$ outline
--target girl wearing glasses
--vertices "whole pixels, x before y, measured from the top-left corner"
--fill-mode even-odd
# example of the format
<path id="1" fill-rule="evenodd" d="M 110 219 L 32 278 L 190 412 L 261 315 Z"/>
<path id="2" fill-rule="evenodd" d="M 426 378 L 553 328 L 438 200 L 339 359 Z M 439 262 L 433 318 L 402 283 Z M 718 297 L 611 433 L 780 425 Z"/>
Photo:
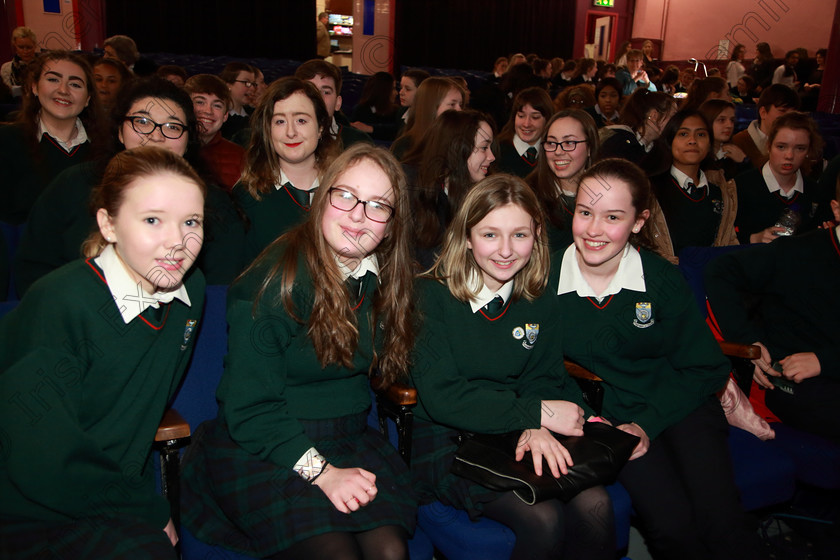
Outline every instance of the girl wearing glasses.
<path id="1" fill-rule="evenodd" d="M 245 251 L 246 262 L 250 262 L 278 237 L 300 223 L 309 214 L 313 197 L 320 184 L 320 177 L 338 150 L 338 143 L 329 132 L 332 121 L 319 90 L 311 83 L 291 76 L 276 81 L 269 86 L 262 97 L 252 119 L 253 129 L 240 183 L 234 186 L 233 195 L 249 220 Z"/>
<path id="2" fill-rule="evenodd" d="M 406 375 L 413 338 L 411 257 L 408 244 L 410 216 L 405 180 L 398 163 L 386 150 L 360 143 L 345 151 L 326 171 L 307 220 L 273 242 L 232 286 L 228 294 L 229 351 L 217 395 L 220 405 L 217 419 L 200 425 L 184 461 L 184 523 L 199 539 L 258 557 L 321 559 L 344 558 L 407 558 L 406 538 L 414 529 L 415 505 L 405 464 L 386 440 L 365 425 L 370 401 L 369 376 L 375 367 L 387 383 Z"/>
<path id="3" fill-rule="evenodd" d="M 585 416 L 580 391 L 563 368 L 559 315 L 551 313 L 552 294 L 544 294 L 549 264 L 544 215 L 536 196 L 520 178 L 500 173 L 477 183 L 465 196 L 448 229 L 441 254 L 433 268 L 416 283 L 422 320 L 411 373 L 419 398 L 414 427 L 412 472 L 421 503 L 439 501 L 467 511 L 474 518 L 485 516 L 509 526 L 517 537 L 511 559 L 572 558 L 576 559 L 613 558 L 615 551 L 613 520 L 608 496 L 602 487 L 587 489 L 566 504 L 554 499 L 528 506 L 511 492 L 495 492 L 448 472 L 457 448 L 458 431 L 492 433 L 520 432 L 517 458 L 522 461 L 525 451 L 531 451 L 535 472 L 557 477 L 567 472 L 568 451 L 550 434 L 581 435 Z"/>
<path id="4" fill-rule="evenodd" d="M 90 65 L 78 55 L 64 51 L 50 51 L 36 58 L 30 70 L 30 86 L 25 88 L 23 106 L 15 124 L 0 126 L 0 167 L 3 171 L 3 180 L 0 184 L 0 221 L 18 224 L 25 222 L 34 203 L 53 178 L 68 167 L 90 159 L 102 151 L 105 138 L 101 131 L 102 121 L 99 102 Z"/>
<path id="5" fill-rule="evenodd" d="M 88 207 L 90 192 L 100 181 L 108 160 L 101 159 L 72 167 L 57 177 L 34 205 L 20 244 L 15 266 L 17 287 L 21 296 L 39 278 L 52 270 L 79 258 L 81 244 L 95 225 L 95 221 Z M 185 158 L 202 177 L 209 177 L 199 156 L 200 145 L 193 105 L 187 93 L 173 84 L 161 78 L 154 77 L 133 83 L 114 109 L 111 138 L 117 139 L 117 148 L 131 149 L 146 145 L 160 147 Z M 241 271 L 245 264 L 241 257 L 244 243 L 244 226 L 229 195 L 216 185 L 208 183 L 204 249 L 197 262 L 210 284 L 227 284 Z"/>
<path id="6" fill-rule="evenodd" d="M 548 218 L 546 230 L 550 246 L 555 250 L 564 247 L 571 243 L 571 219 L 573 214 L 580 176 L 598 156 L 599 146 L 598 132 L 594 121 L 590 115 L 579 109 L 565 109 L 555 114 L 548 123 L 543 136 L 541 153 L 535 170 L 526 179 L 536 194 Z"/>

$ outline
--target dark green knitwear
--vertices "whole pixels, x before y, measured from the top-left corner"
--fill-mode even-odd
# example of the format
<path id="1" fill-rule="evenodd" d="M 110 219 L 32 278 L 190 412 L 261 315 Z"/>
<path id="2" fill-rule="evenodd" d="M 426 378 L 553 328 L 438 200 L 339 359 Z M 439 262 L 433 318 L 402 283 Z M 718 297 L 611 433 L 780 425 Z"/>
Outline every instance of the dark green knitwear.
<path id="1" fill-rule="evenodd" d="M 244 257 L 246 264 L 252 261 L 269 245 L 277 238 L 305 220 L 310 209 L 301 207 L 284 188 L 276 189 L 272 187 L 268 193 L 261 194 L 259 201 L 253 198 L 241 182 L 236 184 L 232 192 L 234 199 L 246 216 L 248 221 L 245 239 Z"/>
<path id="2" fill-rule="evenodd" d="M 594 298 L 582 298 L 574 292 L 556 296 L 563 253 L 553 255 L 553 268 L 547 289 L 554 294 L 561 320 L 563 347 L 567 357 L 598 375 L 604 380 L 603 415 L 615 423 L 637 422 L 651 439 L 689 414 L 723 386 L 731 368 L 700 314 L 689 288 L 676 267 L 652 253 L 641 251 L 646 288 L 645 293 L 624 289 L 600 303 Z M 650 310 L 651 317 L 645 321 L 645 310 Z"/>
<path id="3" fill-rule="evenodd" d="M 499 159 L 495 162 L 495 166 L 499 172 L 508 173 L 524 178 L 536 168 L 536 160 L 533 165 L 527 162 L 527 160 L 518 153 L 511 140 L 500 145 Z"/>
<path id="4" fill-rule="evenodd" d="M 78 260 L 40 279 L 14 311 L 0 320 L 0 389 L 3 401 L 0 411 L 4 453 L 0 457 L 0 532 L 100 516 L 130 515 L 162 529 L 170 516 L 167 501 L 156 493 L 151 449 L 158 424 L 187 367 L 204 302 L 204 278 L 200 271 L 193 271 L 186 282 L 192 304 L 190 308 L 178 300 L 163 306 L 160 319 L 151 308 L 125 325 L 101 273 L 92 260 Z"/>

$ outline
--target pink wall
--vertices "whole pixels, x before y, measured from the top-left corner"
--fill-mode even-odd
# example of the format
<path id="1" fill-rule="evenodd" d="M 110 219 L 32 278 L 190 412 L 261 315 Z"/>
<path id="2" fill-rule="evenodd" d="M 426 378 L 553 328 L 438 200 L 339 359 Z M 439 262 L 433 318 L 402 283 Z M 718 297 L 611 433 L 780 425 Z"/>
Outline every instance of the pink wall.
<path id="1" fill-rule="evenodd" d="M 840 14 L 834 14 L 835 4 L 829 0 L 709 0 L 685 2 L 678 0 L 637 0 L 633 31 L 633 37 L 659 38 L 664 17 L 664 43 L 663 60 L 678 60 L 693 57 L 700 59 L 726 59 L 736 42 L 747 45 L 747 59 L 755 55 L 755 43 L 764 41 L 769 43 L 775 56 L 782 57 L 786 51 L 803 46 L 812 55 L 817 48 L 827 48 L 833 19 Z M 723 39 L 730 42 L 728 53 L 717 55 L 718 42 Z"/>

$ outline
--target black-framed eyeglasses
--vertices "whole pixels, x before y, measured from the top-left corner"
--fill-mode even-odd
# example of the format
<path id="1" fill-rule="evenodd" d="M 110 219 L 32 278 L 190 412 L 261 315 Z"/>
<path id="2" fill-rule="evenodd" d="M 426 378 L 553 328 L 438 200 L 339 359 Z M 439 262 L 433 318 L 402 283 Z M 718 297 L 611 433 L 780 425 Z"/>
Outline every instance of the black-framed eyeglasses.
<path id="1" fill-rule="evenodd" d="M 559 142 L 551 141 L 544 141 L 542 145 L 545 152 L 556 152 L 558 146 L 565 152 L 570 152 L 576 149 L 578 144 L 587 142 L 587 140 L 568 140 Z"/>
<path id="2" fill-rule="evenodd" d="M 169 139 L 178 139 L 183 135 L 187 128 L 185 125 L 177 122 L 157 123 L 149 118 L 144 116 L 129 116 L 124 119 L 130 122 L 135 132 L 145 135 L 149 135 L 153 133 L 156 128 L 160 129 L 163 136 Z"/>
<path id="3" fill-rule="evenodd" d="M 364 209 L 364 213 L 367 218 L 378 223 L 385 223 L 390 219 L 394 212 L 394 208 L 386 204 L 375 201 L 365 201 L 361 200 L 352 193 L 343 189 L 333 187 L 328 190 L 330 205 L 337 209 L 346 212 L 352 211 L 358 204 L 362 204 Z"/>
<path id="4" fill-rule="evenodd" d="M 257 83 L 257 82 L 245 80 L 234 80 L 234 82 L 246 84 L 246 87 L 251 88 L 251 87 L 256 88 L 258 84 Z"/>

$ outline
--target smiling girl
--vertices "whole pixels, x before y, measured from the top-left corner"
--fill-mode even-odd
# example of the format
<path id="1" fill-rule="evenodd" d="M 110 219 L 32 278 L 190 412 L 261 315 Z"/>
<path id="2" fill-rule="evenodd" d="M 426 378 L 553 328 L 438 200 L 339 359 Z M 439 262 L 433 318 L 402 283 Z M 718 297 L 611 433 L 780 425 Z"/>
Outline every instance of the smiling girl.
<path id="1" fill-rule="evenodd" d="M 805 113 L 791 111 L 776 119 L 768 136 L 769 160 L 763 167 L 744 173 L 737 178 L 738 211 L 735 223 L 741 243 L 768 243 L 783 235 L 808 231 L 831 219 L 827 202 L 820 199 L 817 184 L 803 174 L 800 168 L 821 152 L 822 142 L 815 122 Z M 784 225 L 781 218 L 787 212 L 793 222 L 789 228 Z"/>
<path id="2" fill-rule="evenodd" d="M 561 322 L 563 349 L 567 357 L 603 378 L 604 395 L 601 416 L 620 429 L 641 437 L 640 443 L 619 475 L 645 528 L 646 544 L 656 558 L 762 558 L 757 535 L 747 527 L 733 478 L 726 438 L 729 427 L 715 393 L 724 386 L 731 367 L 700 315 L 690 290 L 677 268 L 638 245 L 650 246 L 645 224 L 650 216 L 651 183 L 639 167 L 620 159 L 606 159 L 594 165 L 582 177 L 573 224 L 574 244 L 554 256 L 548 289 L 556 296 L 556 315 L 575 319 Z"/>
<path id="3" fill-rule="evenodd" d="M 14 450 L 0 458 L 0 516 L 4 517 L 0 534 L 4 553 L 14 558 L 40 558 L 47 555 L 64 558 L 175 558 L 176 535 L 166 500 L 156 492 L 151 448 L 158 424 L 186 369 L 204 300 L 204 276 L 198 271 L 188 273 L 202 245 L 205 184 L 182 158 L 160 148 L 146 147 L 123 152 L 113 159 L 93 195 L 99 228 L 86 242 L 86 259 L 73 262 L 39 280 L 16 309 L 0 321 L 0 394 L 8 404 L 0 408 L 0 423 L 4 431 L 4 448 Z"/>
<path id="4" fill-rule="evenodd" d="M 566 504 L 552 499 L 528 506 L 511 492 L 495 492 L 448 472 L 457 448 L 456 439 L 461 431 L 493 434 L 515 431 L 520 435 L 516 456 L 521 461 L 526 451 L 532 452 L 535 473 L 558 477 L 572 463 L 567 451 L 551 434 L 581 435 L 584 418 L 580 391 L 563 368 L 559 316 L 551 314 L 550 295 L 543 296 L 549 262 L 544 227 L 545 219 L 535 195 L 521 179 L 503 174 L 489 177 L 470 189 L 448 229 L 442 253 L 429 273 L 417 281 L 422 324 L 415 353 L 412 379 L 418 390 L 419 403 L 415 411 L 412 472 L 421 503 L 439 501 L 467 511 L 473 519 L 484 515 L 511 527 L 517 538 L 511 558 L 611 558 L 614 553 L 614 529 L 609 498 L 602 487 L 587 489 Z"/>
<path id="5" fill-rule="evenodd" d="M 554 250 L 567 246 L 571 241 L 570 233 L 571 223 L 580 176 L 598 155 L 599 147 L 598 133 L 593 119 L 584 111 L 577 109 L 566 109 L 555 114 L 547 124 L 542 141 L 542 152 L 536 170 L 526 179 L 535 192 L 548 216 L 547 233 L 550 245 Z"/>
<path id="6" fill-rule="evenodd" d="M 533 87 L 520 91 L 514 100 L 510 119 L 498 136 L 498 140 L 500 155 L 496 166 L 499 172 L 510 173 L 523 178 L 533 171 L 537 164 L 541 141 L 546 124 L 554 112 L 554 105 L 548 93 L 543 88 Z"/>
<path id="7" fill-rule="evenodd" d="M 30 87 L 26 88 L 22 109 L 14 125 L 0 125 L 0 168 L 5 173 L 0 189 L 0 220 L 16 224 L 26 221 L 33 203 L 53 178 L 66 168 L 91 158 L 101 150 L 105 139 L 99 129 L 102 122 L 97 94 L 90 65 L 78 55 L 64 51 L 51 51 L 36 58 L 30 71 Z"/>
<path id="8" fill-rule="evenodd" d="M 293 228 L 309 213 L 313 196 L 319 185 L 319 176 L 326 168 L 338 149 L 336 140 L 327 132 L 332 123 L 321 94 L 313 84 L 293 77 L 287 77 L 276 81 L 268 87 L 252 117 L 253 130 L 240 183 L 232 189 L 234 195 L 250 222 L 246 243 L 246 263 L 250 261 L 279 236 Z"/>
<path id="9" fill-rule="evenodd" d="M 232 287 L 228 295 L 229 351 L 217 396 L 220 404 L 218 418 L 199 427 L 184 463 L 184 522 L 199 539 L 261 557 L 296 558 L 407 558 L 406 539 L 414 527 L 415 506 L 405 465 L 388 442 L 365 425 L 370 402 L 369 375 L 378 368 L 387 383 L 407 374 L 408 356 L 413 340 L 408 195 L 400 166 L 386 150 L 361 143 L 345 151 L 324 173 L 324 187 L 316 192 L 308 219 L 272 244 Z"/>

